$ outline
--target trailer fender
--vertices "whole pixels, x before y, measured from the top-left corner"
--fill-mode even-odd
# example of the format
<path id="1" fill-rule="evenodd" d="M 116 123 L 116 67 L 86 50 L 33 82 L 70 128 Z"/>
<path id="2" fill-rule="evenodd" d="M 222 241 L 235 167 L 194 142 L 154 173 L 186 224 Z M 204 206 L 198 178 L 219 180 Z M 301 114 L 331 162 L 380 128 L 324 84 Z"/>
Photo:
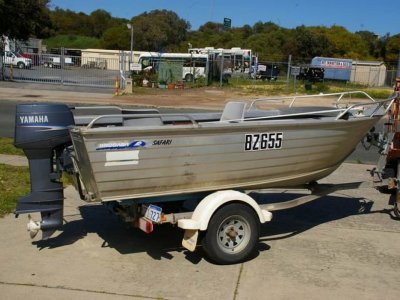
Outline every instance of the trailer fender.
<path id="1" fill-rule="evenodd" d="M 194 231 L 198 230 L 202 231 L 207 230 L 208 225 L 211 218 L 214 213 L 223 205 L 229 202 L 241 202 L 246 204 L 253 208 L 258 216 L 260 223 L 264 223 L 270 221 L 272 218 L 272 213 L 264 209 L 261 209 L 260 207 L 254 199 L 244 193 L 232 190 L 227 190 L 223 191 L 218 191 L 209 195 L 202 200 L 196 208 L 191 218 L 189 219 L 182 219 L 178 221 L 178 227 L 182 228 L 182 229 Z"/>

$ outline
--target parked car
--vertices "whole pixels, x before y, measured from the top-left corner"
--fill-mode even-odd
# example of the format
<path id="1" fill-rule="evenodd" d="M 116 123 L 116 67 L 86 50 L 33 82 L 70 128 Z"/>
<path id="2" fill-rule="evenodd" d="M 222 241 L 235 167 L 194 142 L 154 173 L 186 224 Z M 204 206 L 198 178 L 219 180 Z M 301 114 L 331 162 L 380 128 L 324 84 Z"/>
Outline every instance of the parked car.
<path id="1" fill-rule="evenodd" d="M 26 58 L 19 54 L 19 53 L 11 51 L 5 51 L 3 56 L 3 60 L 4 64 L 9 66 L 11 65 L 16 67 L 20 69 L 29 68 L 31 68 L 32 64 L 32 60 L 30 58 Z"/>

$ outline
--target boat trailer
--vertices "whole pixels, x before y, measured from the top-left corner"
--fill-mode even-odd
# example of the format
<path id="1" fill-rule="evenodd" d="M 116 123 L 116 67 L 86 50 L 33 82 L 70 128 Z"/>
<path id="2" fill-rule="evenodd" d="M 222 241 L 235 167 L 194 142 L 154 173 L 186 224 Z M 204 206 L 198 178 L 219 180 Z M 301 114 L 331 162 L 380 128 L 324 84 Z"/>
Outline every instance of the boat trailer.
<path id="1" fill-rule="evenodd" d="M 381 148 L 380 155 L 376 168 L 375 168 L 370 172 L 373 177 L 375 186 L 381 191 L 390 193 L 395 197 L 392 200 L 394 206 L 393 211 L 397 218 L 400 219 L 400 130 L 399 126 L 400 112 L 400 78 L 396 78 L 394 92 L 397 96 L 393 104 L 393 110 L 389 111 L 389 120 L 384 124 L 386 130 L 384 136 L 380 137 L 376 134 L 371 135 L 369 139 L 370 143 Z"/>

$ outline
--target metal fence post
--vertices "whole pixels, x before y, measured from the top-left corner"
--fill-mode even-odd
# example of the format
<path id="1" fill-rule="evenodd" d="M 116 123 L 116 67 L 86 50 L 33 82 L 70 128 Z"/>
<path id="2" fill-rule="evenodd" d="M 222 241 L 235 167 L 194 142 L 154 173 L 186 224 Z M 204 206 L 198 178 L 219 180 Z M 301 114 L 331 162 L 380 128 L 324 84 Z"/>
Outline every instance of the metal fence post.
<path id="1" fill-rule="evenodd" d="M 221 66 L 220 67 L 220 86 L 221 88 L 223 84 L 223 80 L 224 64 L 224 52 L 222 51 L 220 62 Z"/>
<path id="2" fill-rule="evenodd" d="M 1 55 L 0 60 L 0 81 L 6 80 L 5 79 L 5 70 L 3 61 L 3 57 L 5 56 Z"/>
<path id="3" fill-rule="evenodd" d="M 125 87 L 125 78 L 126 74 L 125 69 L 126 60 L 125 62 L 126 56 L 125 58 L 125 53 L 124 51 L 120 51 L 120 56 L 119 54 L 120 60 L 119 58 L 120 66 L 120 74 L 119 79 L 120 77 L 120 82 L 119 86 L 122 91 Z"/>
<path id="4" fill-rule="evenodd" d="M 64 85 L 64 63 L 65 59 L 64 54 L 64 47 L 61 47 L 60 50 L 61 51 L 60 56 L 60 74 L 61 84 Z"/>
<path id="5" fill-rule="evenodd" d="M 286 92 L 288 92 L 289 86 L 290 77 L 290 73 L 291 65 L 292 55 L 289 55 L 288 62 L 287 77 L 286 88 Z"/>
<path id="6" fill-rule="evenodd" d="M 3 41 L 3 37 L 0 37 L 0 47 L 1 45 L 0 52 L 1 55 L 0 60 L 0 80 L 5 80 L 5 67 L 4 63 L 5 51 L 5 45 Z"/>

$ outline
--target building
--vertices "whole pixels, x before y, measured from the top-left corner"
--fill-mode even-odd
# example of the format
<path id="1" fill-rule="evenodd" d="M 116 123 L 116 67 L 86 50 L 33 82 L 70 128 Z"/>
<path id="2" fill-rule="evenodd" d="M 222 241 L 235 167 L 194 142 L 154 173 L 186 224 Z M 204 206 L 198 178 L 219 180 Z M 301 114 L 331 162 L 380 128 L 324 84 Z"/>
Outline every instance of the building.
<path id="1" fill-rule="evenodd" d="M 113 70 L 120 70 L 120 60 L 121 52 L 124 54 L 126 63 L 125 70 L 129 69 L 128 62 L 129 64 L 129 59 L 130 51 L 111 50 L 97 49 L 82 49 L 81 52 L 81 66 L 88 68 L 95 68 Z M 145 53 L 141 51 L 133 51 L 132 56 L 131 63 L 137 63 L 139 59 L 140 54 Z"/>
<path id="2" fill-rule="evenodd" d="M 386 78 L 386 66 L 384 62 L 374 61 L 353 61 L 352 65 L 352 69 L 350 78 L 350 82 L 362 84 L 370 86 L 384 86 Z"/>

